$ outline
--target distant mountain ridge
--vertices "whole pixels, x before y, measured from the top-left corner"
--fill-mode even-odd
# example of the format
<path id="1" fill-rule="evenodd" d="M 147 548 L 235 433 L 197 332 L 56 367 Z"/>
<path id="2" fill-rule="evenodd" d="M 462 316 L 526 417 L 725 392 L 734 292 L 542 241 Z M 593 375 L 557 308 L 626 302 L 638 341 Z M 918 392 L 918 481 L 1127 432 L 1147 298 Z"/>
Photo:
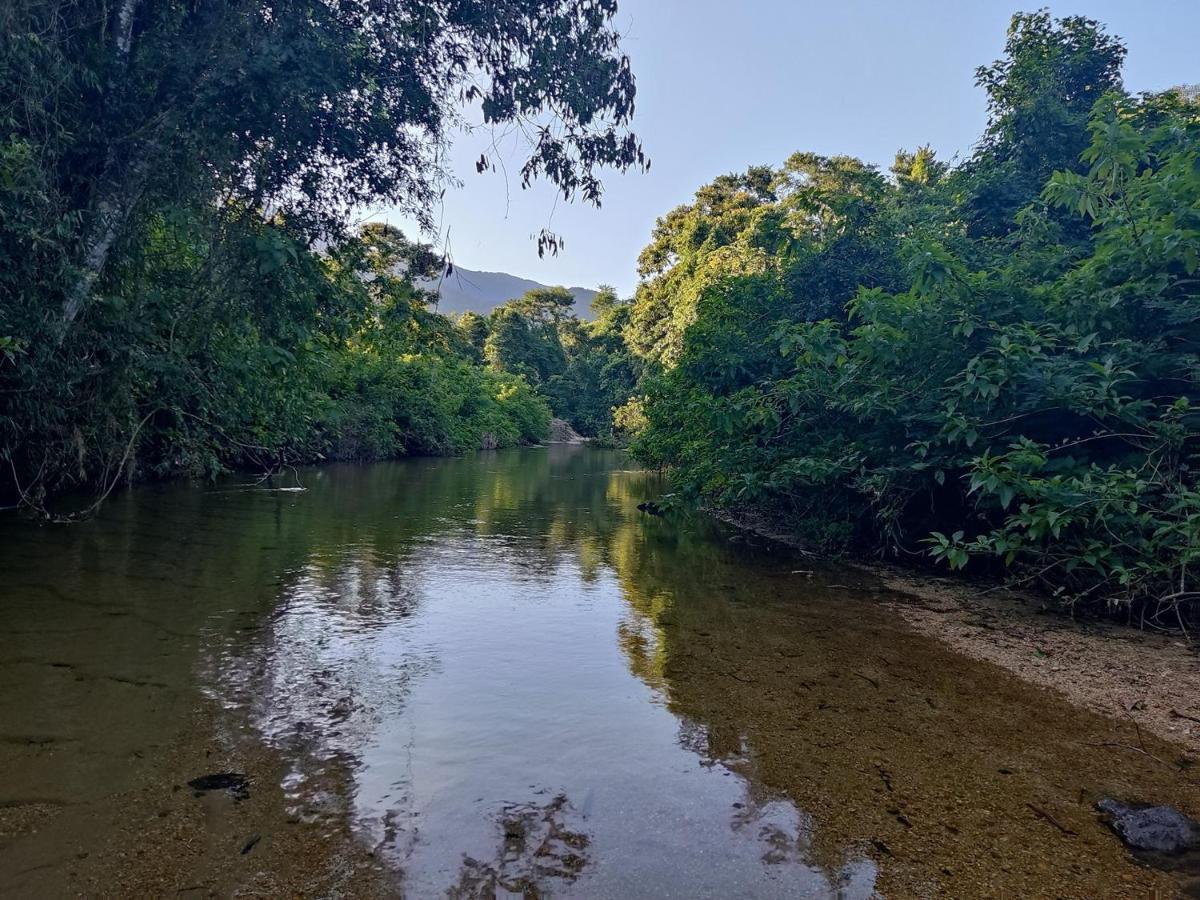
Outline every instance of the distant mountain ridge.
<path id="1" fill-rule="evenodd" d="M 419 286 L 440 292 L 436 310 L 444 314 L 459 313 L 469 311 L 485 316 L 499 305 L 519 297 L 531 289 L 548 286 L 535 281 L 506 273 L 477 271 L 455 266 L 452 273 L 443 279 L 422 280 Z M 575 299 L 574 313 L 581 318 L 590 318 L 590 303 L 598 291 L 580 287 L 568 287 Z"/>

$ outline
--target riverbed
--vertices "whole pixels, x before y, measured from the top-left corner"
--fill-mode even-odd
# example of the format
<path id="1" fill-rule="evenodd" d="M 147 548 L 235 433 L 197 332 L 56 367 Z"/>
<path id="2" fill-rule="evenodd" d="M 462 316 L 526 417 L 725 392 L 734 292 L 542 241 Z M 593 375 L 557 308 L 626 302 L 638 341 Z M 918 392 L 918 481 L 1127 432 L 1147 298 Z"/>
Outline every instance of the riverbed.
<path id="1" fill-rule="evenodd" d="M 1200 811 L 1200 788 L 1174 745 L 1119 719 L 1098 715 L 910 628 L 887 605 L 889 591 L 861 570 L 811 564 L 702 517 L 662 518 L 638 510 L 664 487 L 617 450 L 554 446 L 447 459 L 319 467 L 258 484 L 243 478 L 139 487 L 113 499 L 94 520 L 71 526 L 38 525 L 10 517 L 0 527 L 0 896 L 177 896 L 644 897 L 1170 896 L 1196 890 L 1188 875 L 1135 860 L 1100 819 L 1094 803 L 1106 796 Z"/>

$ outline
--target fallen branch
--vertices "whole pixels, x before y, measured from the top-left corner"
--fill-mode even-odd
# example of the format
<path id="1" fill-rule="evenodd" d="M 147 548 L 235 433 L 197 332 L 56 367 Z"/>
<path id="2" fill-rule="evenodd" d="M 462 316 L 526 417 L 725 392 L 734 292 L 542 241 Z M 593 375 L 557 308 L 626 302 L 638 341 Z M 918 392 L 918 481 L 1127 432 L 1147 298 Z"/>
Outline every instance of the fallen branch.
<path id="1" fill-rule="evenodd" d="M 1179 765 L 1168 762 L 1156 756 L 1141 748 L 1118 742 L 1103 742 L 1094 746 L 1122 749 L 1141 754 L 1155 761 L 1181 775 L 1184 779 L 1190 783 L 1195 783 L 1195 780 L 1182 773 Z"/>
<path id="2" fill-rule="evenodd" d="M 1066 827 L 1057 821 L 1051 814 L 1032 803 L 1027 802 L 1026 806 L 1033 811 L 1036 815 L 1049 823 L 1065 835 L 1073 836 L 1077 836 L 1078 832 Z"/>
<path id="3" fill-rule="evenodd" d="M 880 686 L 879 682 L 875 679 L 855 670 L 852 674 L 856 676 L 865 680 L 871 684 L 872 684 L 877 690 Z"/>

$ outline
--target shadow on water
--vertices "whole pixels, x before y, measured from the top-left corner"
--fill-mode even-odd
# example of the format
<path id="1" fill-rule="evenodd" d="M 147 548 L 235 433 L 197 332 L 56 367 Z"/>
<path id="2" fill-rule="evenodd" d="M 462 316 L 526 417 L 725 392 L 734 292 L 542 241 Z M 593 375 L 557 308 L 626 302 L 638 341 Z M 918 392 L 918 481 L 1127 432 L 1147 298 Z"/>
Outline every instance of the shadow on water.
<path id="1" fill-rule="evenodd" d="M 806 578 L 786 556 L 736 540 L 715 524 L 643 516 L 635 507 L 662 487 L 618 452 L 554 447 L 457 459 L 330 467 L 301 473 L 306 491 L 274 491 L 226 482 L 214 487 L 170 486 L 130 492 L 95 521 L 64 530 L 0 522 L 0 685 L 0 890 L 220 886 L 436 896 L 642 896 L 1105 895 L 1175 890 L 1171 877 L 1139 866 L 1096 818 L 1092 804 L 1102 794 L 1197 807 L 1195 778 L 1175 765 L 1176 751 L 907 631 L 877 603 L 878 586 L 837 567 Z M 161 798 L 217 757 L 251 776 L 250 798 L 190 816 L 194 797 Z M 328 867 L 301 884 L 289 881 L 287 854 L 345 856 L 350 846 L 400 880 L 384 883 Z M 176 860 L 164 873 L 135 848 L 139 841 Z M 213 836 L 229 820 L 231 853 Z M 157 823 L 184 820 L 179 833 Z"/>

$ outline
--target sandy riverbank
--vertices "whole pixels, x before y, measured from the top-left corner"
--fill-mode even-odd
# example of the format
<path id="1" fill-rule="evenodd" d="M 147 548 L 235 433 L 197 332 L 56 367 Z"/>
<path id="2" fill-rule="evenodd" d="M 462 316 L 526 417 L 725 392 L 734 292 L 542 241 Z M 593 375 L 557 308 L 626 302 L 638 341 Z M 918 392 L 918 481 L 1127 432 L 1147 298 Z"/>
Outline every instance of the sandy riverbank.
<path id="1" fill-rule="evenodd" d="M 1180 745 L 1189 759 L 1200 757 L 1200 650 L 1179 635 L 1162 634 L 1094 620 L 1073 619 L 1049 600 L 985 584 L 906 571 L 897 567 L 851 563 L 855 568 L 876 578 L 885 590 L 884 601 L 916 631 L 935 637 L 967 656 L 995 664 L 1028 681 L 1055 690 L 1080 707 L 1135 723 L 1138 728 Z M 748 512 L 715 511 L 717 517 L 738 528 L 799 549 L 793 538 L 779 530 L 765 517 Z M 1133 756 L 1146 755 L 1142 748 L 1132 744 L 1127 750 Z"/>

